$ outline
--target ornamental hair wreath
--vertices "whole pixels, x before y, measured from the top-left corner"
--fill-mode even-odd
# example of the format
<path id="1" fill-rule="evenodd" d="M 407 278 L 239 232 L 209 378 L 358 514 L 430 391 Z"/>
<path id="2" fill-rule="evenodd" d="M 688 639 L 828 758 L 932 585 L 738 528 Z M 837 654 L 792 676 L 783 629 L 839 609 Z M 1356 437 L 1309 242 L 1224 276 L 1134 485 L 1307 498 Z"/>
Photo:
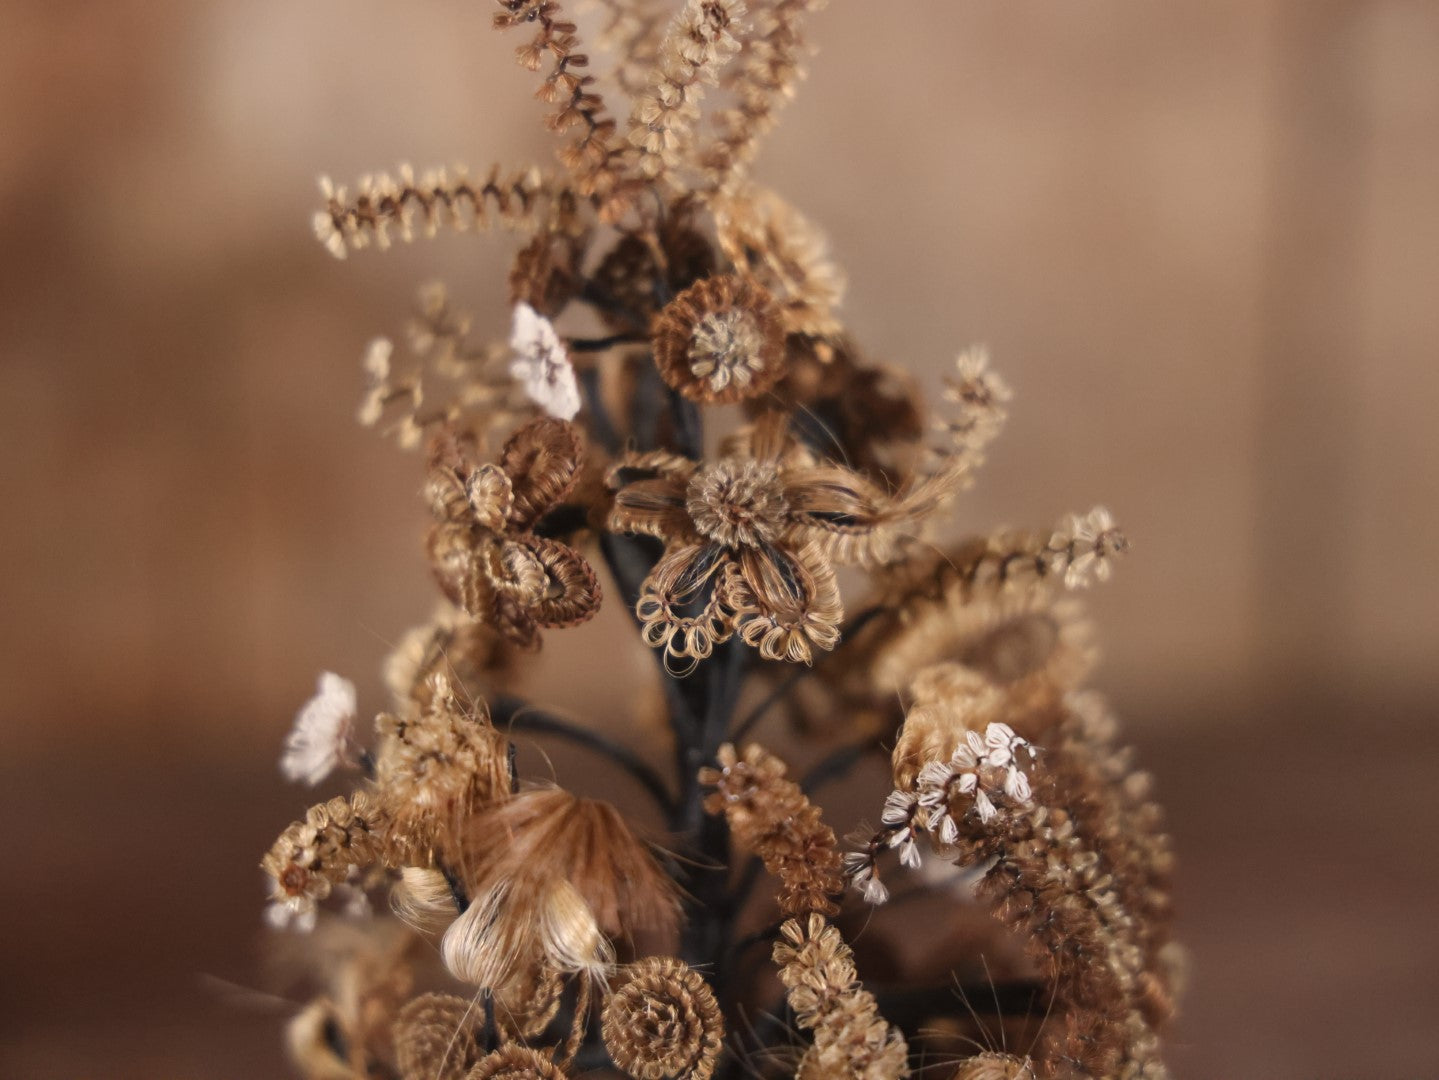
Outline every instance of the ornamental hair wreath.
<path id="1" fill-rule="evenodd" d="M 424 496 L 433 517 L 425 548 L 442 601 L 385 663 L 390 700 L 362 745 L 355 686 L 328 672 L 297 717 L 281 765 L 288 778 L 316 785 L 337 769 L 355 774 L 353 790 L 313 806 L 265 855 L 277 949 L 312 957 L 318 993 L 288 1027 L 293 1060 L 309 1079 L 473 1080 L 625 1075 L 644 1080 L 749 1076 L 886 1080 L 938 1069 L 957 1078 L 1164 1078 L 1157 1033 L 1172 1012 L 1183 959 L 1169 932 L 1171 853 L 1145 776 L 1116 745 L 1109 708 L 1082 685 L 1095 660 L 1090 629 L 1071 592 L 1107 578 L 1127 541 L 1103 508 L 1034 533 L 996 533 L 937 548 L 930 537 L 1005 423 L 1011 394 L 980 348 L 961 351 L 933 415 L 906 374 L 865 360 L 838 319 L 843 284 L 815 227 L 748 174 L 759 143 L 800 77 L 804 22 L 823 0 L 687 0 L 672 14 L 654 0 L 601 0 L 600 45 L 617 58 L 602 82 L 558 2 L 500 0 L 495 28 L 519 34 L 518 62 L 540 76 L 546 126 L 560 138 L 559 168 L 366 177 L 352 193 L 327 181 L 315 231 L 334 255 L 449 230 L 504 228 L 524 236 L 508 277 L 514 323 L 496 344 L 477 344 L 441 287 L 426 287 L 405 341 L 370 346 L 360 418 L 407 449 L 424 448 Z M 662 769 L 626 739 L 626 721 L 561 717 L 517 695 L 517 676 L 547 634 L 591 620 L 605 598 L 626 608 L 654 664 L 672 768 Z M 512 740 L 517 732 L 568 741 L 618 767 L 650 805 L 630 812 L 520 773 Z M 871 803 L 879 823 L 841 844 L 814 796 L 888 745 L 892 790 Z M 763 725 L 812 764 L 798 773 L 750 737 Z M 906 904 L 925 917 L 891 919 Z"/>

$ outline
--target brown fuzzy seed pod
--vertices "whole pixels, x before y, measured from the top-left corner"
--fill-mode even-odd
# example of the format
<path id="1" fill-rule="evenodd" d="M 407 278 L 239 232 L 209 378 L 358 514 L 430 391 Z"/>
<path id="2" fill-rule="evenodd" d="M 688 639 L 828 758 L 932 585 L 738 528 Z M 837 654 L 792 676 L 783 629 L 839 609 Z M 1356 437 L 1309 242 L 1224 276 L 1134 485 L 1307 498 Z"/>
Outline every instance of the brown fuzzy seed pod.
<path id="1" fill-rule="evenodd" d="M 538 1051 L 510 1044 L 487 1055 L 467 1074 L 465 1080 L 566 1080 L 566 1074 Z"/>
<path id="2" fill-rule="evenodd" d="M 749 278 L 719 276 L 702 280 L 681 293 L 656 317 L 652 330 L 655 361 L 665 382 L 688 399 L 705 403 L 729 403 L 756 396 L 770 389 L 783 373 L 786 359 L 783 327 L 774 301 L 769 292 Z"/>
<path id="3" fill-rule="evenodd" d="M 816 912 L 833 915 L 839 911 L 832 898 L 844 891 L 840 857 L 832 829 L 822 821 L 819 808 L 810 802 L 796 782 L 786 779 L 784 763 L 757 744 L 749 744 L 741 758 L 728 743 L 717 752 L 718 768 L 701 769 L 700 783 L 716 788 L 705 800 L 705 809 L 712 814 L 725 814 L 737 841 L 761 857 L 768 871 L 781 879 L 780 908 L 789 917 Z"/>
<path id="4" fill-rule="evenodd" d="M 484 1025 L 485 1011 L 482 1003 L 443 993 L 427 993 L 412 1000 L 401 1009 L 394 1026 L 395 1052 L 402 1080 L 462 1080 L 483 1057 L 479 1042 Z"/>
<path id="5" fill-rule="evenodd" d="M 615 1063 L 637 1080 L 709 1080 L 719 1057 L 724 1023 L 713 993 L 699 974 L 674 957 L 650 957 L 626 968 L 620 983 L 605 1005 L 602 1028 L 605 1045 Z"/>
<path id="6" fill-rule="evenodd" d="M 447 675 L 432 676 L 426 705 L 412 704 L 399 715 L 383 714 L 376 720 L 380 741 L 375 768 L 380 805 L 387 817 L 383 858 L 391 866 L 427 866 L 451 843 L 455 830 L 487 803 L 510 792 L 508 741 L 494 728 L 483 705 L 474 710 L 456 697 Z"/>
<path id="7" fill-rule="evenodd" d="M 951 1080 L 1034 1080 L 1035 1075 L 1031 1062 L 1007 1054 L 995 1052 L 985 1052 L 965 1060 L 953 1075 Z"/>

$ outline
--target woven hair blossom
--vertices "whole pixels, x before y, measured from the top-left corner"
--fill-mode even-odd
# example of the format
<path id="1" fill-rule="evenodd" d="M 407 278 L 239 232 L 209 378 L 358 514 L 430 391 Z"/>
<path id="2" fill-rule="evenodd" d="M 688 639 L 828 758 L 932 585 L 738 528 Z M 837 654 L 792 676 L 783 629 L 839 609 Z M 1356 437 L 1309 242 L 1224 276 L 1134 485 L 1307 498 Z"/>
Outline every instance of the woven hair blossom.
<path id="1" fill-rule="evenodd" d="M 1115 716 L 1087 684 L 1097 654 L 1079 594 L 1110 579 L 1129 541 L 1107 508 L 1059 517 L 1055 526 L 954 537 L 951 515 L 1003 430 L 1015 396 L 984 348 L 956 343 L 934 393 L 902 365 L 870 360 L 844 326 L 844 280 L 817 225 L 751 176 L 750 165 L 804 72 L 807 26 L 823 0 L 598 0 L 593 43 L 557 0 L 497 0 L 492 19 L 532 78 L 558 155 L 554 165 L 382 172 L 349 186 L 325 182 L 314 231 L 334 256 L 452 233 L 507 233 L 446 242 L 510 247 L 506 291 L 502 321 L 478 320 L 441 284 L 424 285 L 412 321 L 370 342 L 355 389 L 360 422 L 415 452 L 416 541 L 433 577 L 428 620 L 402 634 L 383 664 L 383 694 L 327 671 L 296 716 L 280 757 L 283 775 L 324 795 L 263 856 L 274 950 L 310 974 L 311 999 L 290 1018 L 285 1043 L 306 1080 L 543 1080 L 618 1074 L 641 1080 L 888 1080 L 939 1073 L 960 1080 L 1162 1080 L 1162 1033 L 1182 989 L 1185 956 L 1169 934 L 1172 854 L 1148 780 L 1117 741 Z"/>

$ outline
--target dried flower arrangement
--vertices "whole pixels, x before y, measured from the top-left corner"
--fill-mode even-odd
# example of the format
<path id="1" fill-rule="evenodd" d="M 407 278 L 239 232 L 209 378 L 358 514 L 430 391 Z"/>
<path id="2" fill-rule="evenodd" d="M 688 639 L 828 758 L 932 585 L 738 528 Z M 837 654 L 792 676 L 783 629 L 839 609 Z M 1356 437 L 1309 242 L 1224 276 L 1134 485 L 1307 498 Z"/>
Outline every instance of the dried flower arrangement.
<path id="1" fill-rule="evenodd" d="M 509 228 L 525 235 L 508 277 L 514 318 L 508 343 L 478 347 L 440 288 L 423 292 L 405 366 L 388 340 L 370 347 L 361 420 L 426 453 L 427 551 L 443 604 L 387 661 L 390 704 L 361 748 L 354 686 L 330 673 L 298 716 L 281 764 L 287 777 L 314 785 L 339 768 L 359 774 L 353 793 L 318 804 L 283 832 L 261 864 L 273 883 L 270 912 L 286 951 L 311 961 L 322 990 L 288 1027 L 292 1053 L 305 1077 L 483 1080 L 621 1074 L 642 1079 L 756 1076 L 899 1078 L 936 1068 L 957 1078 L 1166 1076 L 1155 1034 L 1172 1011 L 1181 958 L 1168 933 L 1170 852 L 1144 776 L 1115 744 L 1111 713 L 1082 683 L 1094 660 L 1087 626 L 1069 592 L 1106 577 L 1126 542 L 1105 510 L 1070 518 L 1051 531 L 978 537 L 940 550 L 925 540 L 1003 425 L 1011 393 L 977 348 L 961 353 L 935 421 L 903 373 L 865 362 L 837 319 L 841 283 L 817 231 L 746 168 L 800 74 L 803 21 L 823 0 L 687 0 L 672 14 L 649 0 L 602 0 L 602 40 L 620 57 L 608 78 L 632 100 L 627 121 L 611 116 L 573 24 L 553 0 L 500 0 L 495 26 L 523 34 L 519 63 L 537 72 L 564 169 L 366 178 L 355 195 L 328 185 L 316 231 L 335 255 L 445 229 Z M 601 573 L 653 654 L 674 767 L 668 776 L 625 742 L 625 730 L 562 719 L 517 697 L 514 674 L 545 631 L 583 624 L 601 608 Z M 621 767 L 656 806 L 664 835 L 648 842 L 616 806 L 519 774 L 511 736 L 521 731 L 569 741 Z M 840 844 L 813 794 L 889 744 L 893 791 L 873 806 L 880 824 Z M 779 716 L 772 735 L 819 759 L 799 780 L 751 732 Z M 886 911 L 927 904 L 926 934 L 883 933 Z M 844 566 L 868 597 L 847 614 L 836 569 Z"/>

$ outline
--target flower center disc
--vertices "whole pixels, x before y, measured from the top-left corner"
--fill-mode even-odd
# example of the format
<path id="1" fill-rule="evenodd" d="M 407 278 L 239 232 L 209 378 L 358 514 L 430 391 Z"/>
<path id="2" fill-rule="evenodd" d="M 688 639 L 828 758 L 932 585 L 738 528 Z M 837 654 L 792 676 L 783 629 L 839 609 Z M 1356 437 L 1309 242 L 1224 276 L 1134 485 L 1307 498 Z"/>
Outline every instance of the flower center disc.
<path id="1" fill-rule="evenodd" d="M 780 479 L 774 470 L 753 461 L 728 459 L 700 471 L 690 483 L 687 495 L 687 508 L 698 531 L 708 539 L 727 546 L 758 546 L 775 538 L 780 532 L 788 509 Z"/>

